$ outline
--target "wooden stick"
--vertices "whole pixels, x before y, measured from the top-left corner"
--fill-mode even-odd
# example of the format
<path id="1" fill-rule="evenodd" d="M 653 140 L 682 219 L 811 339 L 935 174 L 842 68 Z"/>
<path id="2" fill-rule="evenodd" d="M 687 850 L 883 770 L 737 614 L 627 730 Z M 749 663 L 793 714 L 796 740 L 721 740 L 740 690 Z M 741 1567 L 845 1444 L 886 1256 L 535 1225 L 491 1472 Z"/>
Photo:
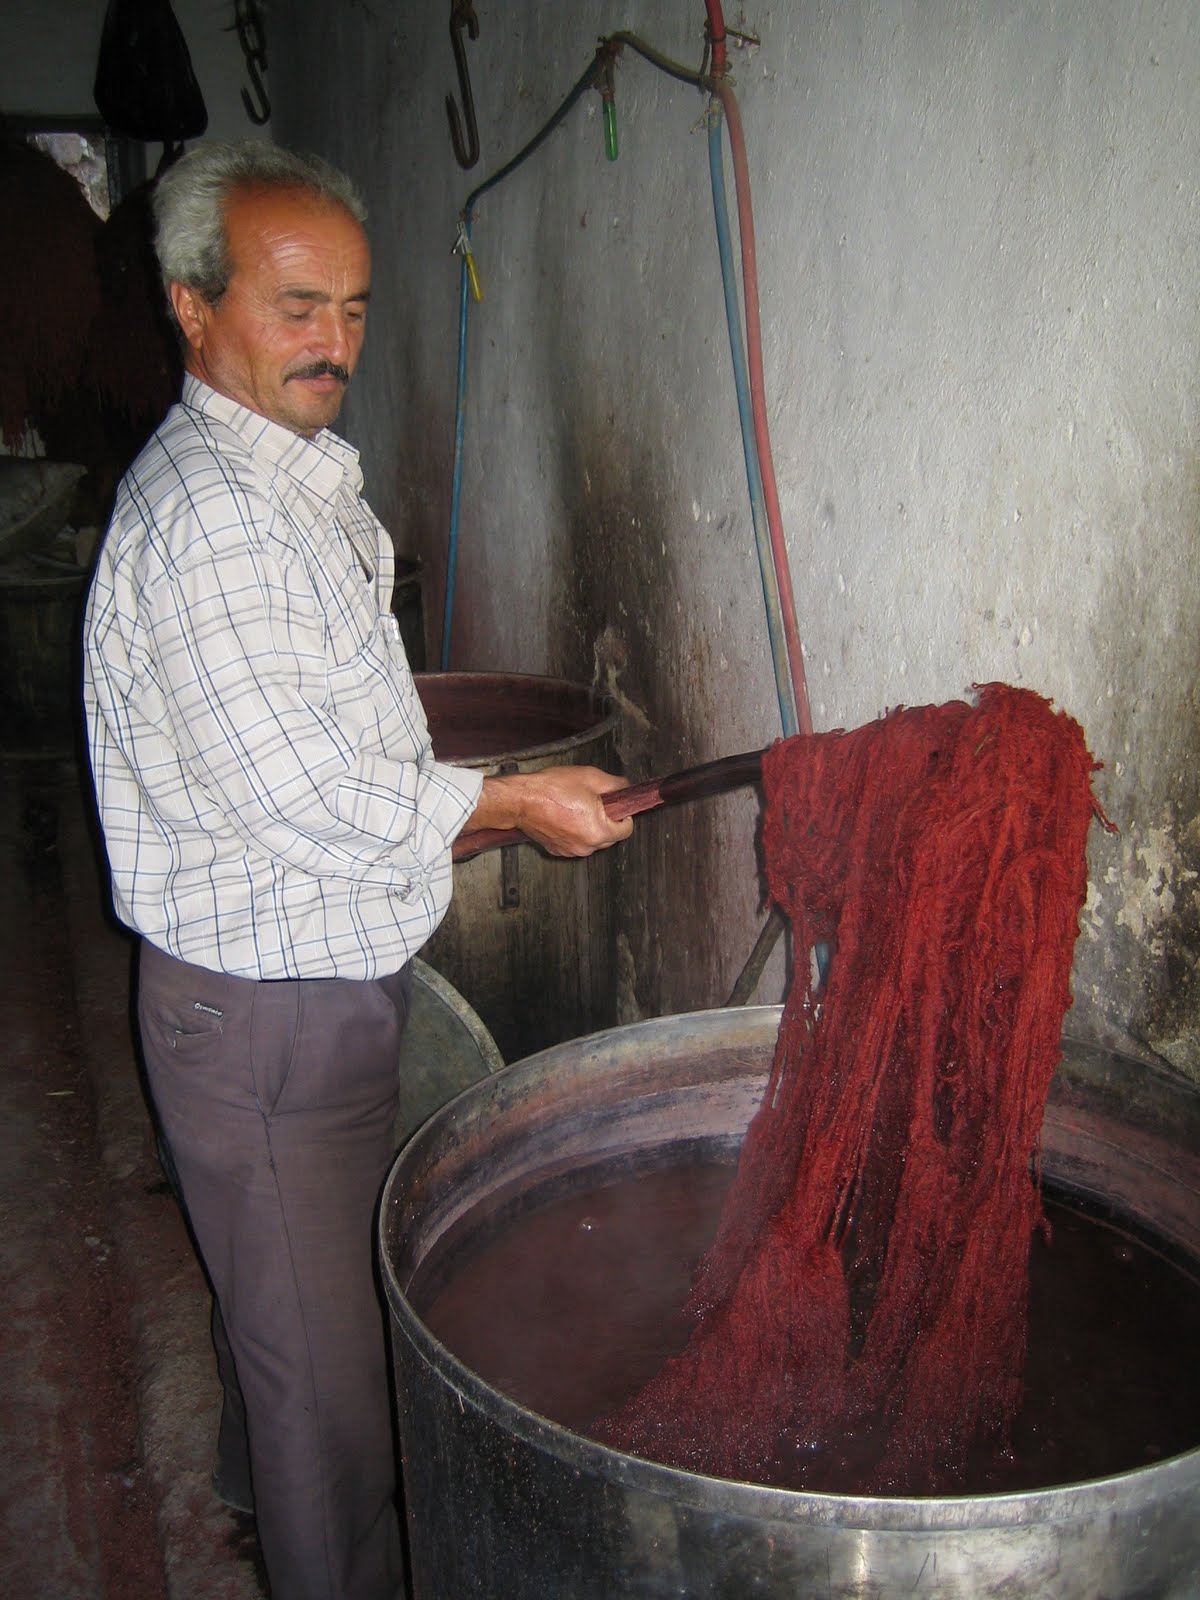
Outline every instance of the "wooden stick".
<path id="1" fill-rule="evenodd" d="M 611 792 L 603 797 L 604 810 L 616 821 L 659 807 L 706 797 L 761 783 L 763 751 L 759 750 L 726 757 Z M 530 843 L 528 836 L 518 829 L 485 829 L 459 836 L 451 847 L 454 862 L 463 861 L 490 850 L 514 844 Z"/>

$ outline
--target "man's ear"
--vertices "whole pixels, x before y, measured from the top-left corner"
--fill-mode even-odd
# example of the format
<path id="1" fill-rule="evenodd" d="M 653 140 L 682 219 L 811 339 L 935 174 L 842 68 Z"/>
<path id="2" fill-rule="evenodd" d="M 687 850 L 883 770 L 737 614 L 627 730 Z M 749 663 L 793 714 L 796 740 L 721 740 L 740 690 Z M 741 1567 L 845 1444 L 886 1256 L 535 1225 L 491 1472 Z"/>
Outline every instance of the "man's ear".
<path id="1" fill-rule="evenodd" d="M 169 287 L 169 294 L 175 314 L 187 343 L 194 348 L 201 342 L 207 321 L 208 304 L 195 289 L 174 280 Z"/>

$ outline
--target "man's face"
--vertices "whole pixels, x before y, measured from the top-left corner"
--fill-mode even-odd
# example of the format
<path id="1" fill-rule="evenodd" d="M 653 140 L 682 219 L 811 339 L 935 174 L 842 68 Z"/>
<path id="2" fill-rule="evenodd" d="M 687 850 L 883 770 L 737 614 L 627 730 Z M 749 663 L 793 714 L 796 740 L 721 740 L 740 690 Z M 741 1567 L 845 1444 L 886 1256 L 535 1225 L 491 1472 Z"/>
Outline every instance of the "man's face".
<path id="1" fill-rule="evenodd" d="M 226 204 L 224 219 L 232 271 L 226 292 L 215 306 L 179 282 L 171 285 L 171 298 L 188 345 L 186 368 L 222 394 L 298 434 L 310 436 L 334 421 L 361 351 L 370 278 L 370 251 L 362 226 L 340 205 L 302 192 L 257 188 L 235 191 Z"/>

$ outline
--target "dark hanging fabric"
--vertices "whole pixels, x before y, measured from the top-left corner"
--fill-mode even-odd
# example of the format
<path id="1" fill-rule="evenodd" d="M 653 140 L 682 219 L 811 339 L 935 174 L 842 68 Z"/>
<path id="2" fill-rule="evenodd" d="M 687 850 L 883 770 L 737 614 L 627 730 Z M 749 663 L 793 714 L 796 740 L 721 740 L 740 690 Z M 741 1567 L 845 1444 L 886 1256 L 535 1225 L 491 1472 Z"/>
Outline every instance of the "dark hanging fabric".
<path id="1" fill-rule="evenodd" d="M 101 115 L 110 129 L 147 142 L 161 142 L 168 147 L 202 136 L 208 125 L 207 109 L 193 69 L 186 41 L 168 0 L 110 0 L 105 14 L 94 86 L 94 100 Z"/>
<path id="2" fill-rule="evenodd" d="M 179 394 L 183 370 L 180 343 L 169 317 L 153 244 L 152 183 L 144 183 L 122 198 L 99 230 L 95 248 L 101 308 L 91 327 L 85 364 L 86 375 L 102 406 L 108 431 L 114 468 L 123 473 Z"/>
<path id="3" fill-rule="evenodd" d="M 0 254 L 0 292 L 13 311 L 7 322 L 4 357 L 0 367 L 0 437 L 9 451 L 21 452 L 27 428 L 37 426 L 53 455 L 46 428 L 62 413 L 88 401 L 82 378 L 89 334 L 100 305 L 95 259 L 95 241 L 101 225 L 76 180 L 44 152 L 18 138 L 0 135 L 0 210 L 9 244 Z M 85 459 L 70 446 L 57 459 L 72 461 Z"/>
<path id="4" fill-rule="evenodd" d="M 952 1493 L 971 1452 L 1004 1448 L 1022 1393 L 1030 1238 L 1042 1221 L 1037 1154 L 1045 1101 L 1058 1058 L 1078 921 L 1086 890 L 1085 850 L 1094 766 L 1078 725 L 1034 693 L 993 684 L 979 690 L 977 703 L 900 710 L 860 730 L 784 740 L 766 754 L 764 843 L 770 893 L 791 920 L 796 963 L 765 1097 L 749 1129 L 714 1244 L 700 1267 L 689 1303 L 696 1326 L 687 1347 L 598 1432 L 615 1447 L 705 1474 L 851 1493 Z M 815 994 L 809 952 L 822 940 L 834 947 L 826 989 Z"/>

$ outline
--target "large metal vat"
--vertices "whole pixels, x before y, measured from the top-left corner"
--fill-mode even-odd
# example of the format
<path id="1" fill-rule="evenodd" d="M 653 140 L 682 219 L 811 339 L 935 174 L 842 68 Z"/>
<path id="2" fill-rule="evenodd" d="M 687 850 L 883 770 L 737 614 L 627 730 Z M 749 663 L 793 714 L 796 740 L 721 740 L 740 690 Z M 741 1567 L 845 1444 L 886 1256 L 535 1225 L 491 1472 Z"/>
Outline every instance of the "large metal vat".
<path id="1" fill-rule="evenodd" d="M 432 1114 L 467 1087 L 505 1066 L 497 1045 L 475 1012 L 443 977 L 419 959 L 411 962 L 412 982 L 408 1020 L 401 1040 L 398 1059 L 399 1101 L 397 1124 L 397 1145 L 401 1144 Z"/>
<path id="2" fill-rule="evenodd" d="M 609 1026 L 616 1017 L 616 965 L 613 949 L 613 861 L 610 851 L 579 861 L 556 860 L 529 846 L 516 845 L 456 864 L 450 912 L 422 954 L 475 1007 L 506 1060 L 516 1060 L 550 1045 Z M 450 673 L 416 675 L 416 685 L 427 715 L 434 750 L 439 758 L 492 775 L 564 764 L 585 764 L 614 769 L 617 716 L 609 700 L 590 688 L 563 680 L 520 674 Z"/>
<path id="3" fill-rule="evenodd" d="M 636 1024 L 547 1051 L 469 1089 L 429 1121 L 399 1156 L 385 1190 L 380 1227 L 385 1280 L 391 1314 L 415 1600 L 510 1600 L 514 1596 L 712 1600 L 912 1600 L 1193 1600 L 1200 1592 L 1200 1449 L 1111 1478 L 1018 1494 L 938 1499 L 851 1498 L 768 1489 L 681 1472 L 614 1452 L 523 1409 L 484 1382 L 433 1339 L 405 1297 L 413 1275 L 446 1233 L 478 1207 L 486 1215 L 559 1174 L 666 1149 L 736 1147 L 759 1099 L 778 1024 L 778 1007 L 700 1013 Z M 1183 1082 L 1101 1051 L 1070 1043 L 1052 1093 L 1044 1129 L 1044 1172 L 1060 1188 L 1100 1196 L 1188 1259 L 1200 1259 L 1200 1095 Z"/>

